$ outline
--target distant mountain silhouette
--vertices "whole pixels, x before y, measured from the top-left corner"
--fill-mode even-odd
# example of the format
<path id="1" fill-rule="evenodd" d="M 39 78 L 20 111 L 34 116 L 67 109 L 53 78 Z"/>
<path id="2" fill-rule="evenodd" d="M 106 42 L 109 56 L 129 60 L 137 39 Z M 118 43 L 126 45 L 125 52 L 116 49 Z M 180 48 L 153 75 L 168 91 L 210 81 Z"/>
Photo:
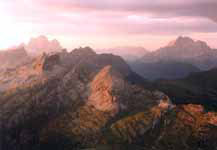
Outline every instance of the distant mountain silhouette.
<path id="1" fill-rule="evenodd" d="M 213 49 L 210 48 L 205 42 L 201 41 L 195 41 L 188 37 L 184 37 L 180 36 L 176 40 L 169 43 L 168 45 L 157 50 L 146 54 L 140 59 L 135 62 L 131 63 L 132 68 L 139 74 L 149 79 L 172 79 L 185 77 L 187 75 L 192 72 L 207 70 L 217 67 L 217 51 Z"/>
<path id="2" fill-rule="evenodd" d="M 170 61 L 158 61 L 160 62 L 147 63 L 139 62 L 135 63 L 131 63 L 131 68 L 140 75 L 145 78 L 150 80 L 165 79 L 176 79 L 180 78 L 185 77 L 191 73 L 194 72 L 198 72 L 201 70 L 196 67 L 190 64 L 182 62 Z"/>
<path id="3" fill-rule="evenodd" d="M 28 52 L 32 55 L 39 55 L 43 53 L 43 52 L 48 53 L 54 52 L 58 52 L 62 50 L 62 48 L 60 44 L 56 39 L 49 41 L 47 37 L 42 35 L 40 36 L 35 38 L 31 38 L 29 42 L 25 47 Z"/>
<path id="4" fill-rule="evenodd" d="M 150 62 L 167 61 L 171 60 L 174 61 L 183 61 L 188 60 L 192 58 L 198 57 L 212 52 L 213 51 L 205 42 L 199 41 L 195 41 L 188 37 L 183 37 L 181 36 L 176 39 L 176 40 L 171 42 L 166 46 L 159 49 L 151 53 L 149 53 L 142 58 L 141 61 L 146 62 Z"/>
<path id="5" fill-rule="evenodd" d="M 143 56 L 149 52 L 149 51 L 142 47 L 129 47 L 125 46 L 127 47 L 119 47 L 104 49 L 98 49 L 97 52 L 100 53 L 111 53 L 115 55 L 118 55 L 125 59 L 125 60 L 130 62 L 135 61 L 139 59 Z"/>

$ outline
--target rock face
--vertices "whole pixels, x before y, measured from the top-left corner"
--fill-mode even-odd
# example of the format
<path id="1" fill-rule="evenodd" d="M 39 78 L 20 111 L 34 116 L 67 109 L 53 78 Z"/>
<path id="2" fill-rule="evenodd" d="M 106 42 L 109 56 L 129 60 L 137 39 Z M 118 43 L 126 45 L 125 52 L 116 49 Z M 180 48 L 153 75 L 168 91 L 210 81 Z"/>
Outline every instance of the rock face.
<path id="1" fill-rule="evenodd" d="M 32 38 L 29 42 L 25 47 L 29 54 L 34 55 L 32 56 L 36 55 L 40 55 L 45 52 L 45 53 L 58 52 L 62 50 L 62 48 L 60 44 L 56 39 L 50 41 L 46 38 L 48 37 L 42 36 L 38 36 L 40 37 Z"/>
<path id="2" fill-rule="evenodd" d="M 116 89 L 118 89 L 123 88 L 124 84 L 124 82 L 122 79 L 122 77 L 117 77 L 122 75 L 113 75 L 112 66 L 107 66 L 101 70 L 94 78 L 91 84 L 90 85 L 90 89 L 91 95 L 90 95 L 88 100 L 88 104 L 93 106 L 98 110 L 107 112 L 111 112 L 115 114 L 119 112 L 119 105 L 120 105 L 117 101 L 117 97 L 113 96 L 112 95 L 111 93 Z"/>
<path id="3" fill-rule="evenodd" d="M 141 79 L 138 75 L 134 73 L 121 57 L 109 54 L 97 54 L 89 47 L 76 49 L 69 53 L 64 51 L 56 54 L 45 54 L 26 64 L 8 72 L 0 75 L 1 79 L 8 80 L 0 84 L 2 89 L 0 95 L 0 133 L 2 141 L 1 146 L 3 150 L 43 150 L 52 149 L 56 150 L 65 149 L 76 149 L 92 147 L 97 147 L 102 144 L 111 147 L 114 145 L 135 145 L 142 149 L 169 149 L 171 139 L 175 139 L 172 144 L 173 147 L 181 146 L 176 149 L 187 149 L 192 146 L 188 141 L 198 142 L 209 141 L 209 145 L 202 145 L 206 148 L 212 148 L 216 146 L 215 139 L 216 132 L 214 129 L 216 117 L 215 112 L 206 113 L 202 108 L 196 107 L 191 109 L 187 106 L 182 106 L 186 109 L 200 114 L 201 117 L 208 116 L 210 118 L 199 125 L 191 122 L 192 128 L 189 128 L 188 120 L 192 121 L 192 116 L 185 112 L 186 110 L 172 104 L 168 96 L 159 91 L 151 91 L 146 89 L 135 81 L 135 79 Z M 201 140 L 200 135 L 190 136 L 194 133 L 200 133 L 200 128 L 195 127 L 204 127 L 204 136 Z M 185 131 L 181 145 L 179 140 L 174 138 L 179 137 L 180 131 Z M 205 126 L 212 122 L 212 126 Z M 201 148 L 201 145 L 194 147 Z M 175 117 L 180 114 L 180 117 Z M 186 124 L 183 120 L 186 120 Z"/>

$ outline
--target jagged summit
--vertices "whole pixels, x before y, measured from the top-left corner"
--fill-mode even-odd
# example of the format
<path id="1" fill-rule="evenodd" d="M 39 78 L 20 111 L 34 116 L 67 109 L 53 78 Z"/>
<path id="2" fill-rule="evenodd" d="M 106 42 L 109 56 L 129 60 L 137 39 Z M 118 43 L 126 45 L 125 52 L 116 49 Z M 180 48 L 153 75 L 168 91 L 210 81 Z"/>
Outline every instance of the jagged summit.
<path id="1" fill-rule="evenodd" d="M 149 53 L 142 58 L 142 61 L 147 62 L 169 61 L 173 60 L 174 61 L 179 61 L 183 62 L 190 61 L 194 58 L 198 57 L 202 55 L 205 55 L 209 53 L 212 53 L 213 50 L 204 42 L 202 41 L 195 41 L 188 37 L 179 36 L 176 40 L 169 43 L 170 44 L 157 50 L 153 52 Z"/>
<path id="2" fill-rule="evenodd" d="M 185 36 L 180 36 L 178 37 L 177 38 L 177 39 L 170 42 L 169 43 L 167 46 L 173 46 L 185 44 L 190 44 L 194 43 L 194 40 L 189 37 Z"/>
<path id="3" fill-rule="evenodd" d="M 182 49 L 180 48 L 185 48 L 189 49 L 191 48 L 195 48 L 196 51 L 198 48 L 198 51 L 202 49 L 206 50 L 207 49 L 211 49 L 207 44 L 206 42 L 198 40 L 196 41 L 189 37 L 185 36 L 179 36 L 177 39 L 171 42 L 166 46 L 171 47 L 176 47 Z"/>
<path id="4" fill-rule="evenodd" d="M 171 42 L 167 45 L 156 50 L 157 51 L 150 52 L 145 55 L 140 59 L 136 62 L 132 63 L 131 65 L 135 72 L 136 72 L 145 78 L 152 80 L 161 79 L 174 79 L 183 78 L 189 75 L 190 73 L 195 72 L 207 70 L 217 67 L 217 51 L 212 49 L 208 46 L 206 42 L 198 40 L 193 40 L 192 38 L 184 36 L 180 36 L 175 40 Z"/>
<path id="5" fill-rule="evenodd" d="M 188 43 L 193 43 L 195 41 L 189 37 L 185 36 L 179 36 L 176 40 L 177 44 L 178 42 L 183 43 L 181 42 L 185 43 L 190 42 Z"/>
<path id="6" fill-rule="evenodd" d="M 55 39 L 54 39 L 50 41 L 46 36 L 42 35 L 40 36 L 35 38 L 31 38 L 29 42 L 25 47 L 29 54 L 34 55 L 32 56 L 36 55 L 37 56 L 43 53 L 44 52 L 49 53 L 54 52 L 58 52 L 62 50 L 62 48 L 59 42 Z"/>
<path id="7" fill-rule="evenodd" d="M 96 53 L 92 48 L 88 47 L 79 47 L 81 48 L 77 48 L 73 50 L 72 50 L 71 54 L 80 56 L 83 55 L 89 56 L 94 55 L 96 55 Z"/>

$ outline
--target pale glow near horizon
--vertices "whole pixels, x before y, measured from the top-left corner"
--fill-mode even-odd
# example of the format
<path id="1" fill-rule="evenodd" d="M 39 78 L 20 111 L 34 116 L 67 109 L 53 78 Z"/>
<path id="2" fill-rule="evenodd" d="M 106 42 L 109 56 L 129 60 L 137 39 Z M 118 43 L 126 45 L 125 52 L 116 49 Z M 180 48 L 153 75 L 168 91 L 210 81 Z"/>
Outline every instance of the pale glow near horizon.
<path id="1" fill-rule="evenodd" d="M 186 10 L 192 13 L 188 17 L 179 10 L 186 9 L 185 4 L 177 0 L 172 1 L 174 8 L 181 8 L 179 9 L 165 9 L 172 7 L 168 1 L 160 0 L 156 0 L 156 7 L 149 2 L 134 2 L 130 0 L 126 0 L 126 2 L 121 1 L 116 4 L 112 2 L 94 0 L 85 4 L 83 0 L 74 0 L 70 1 L 66 0 L 37 0 L 14 0 L 12 1 L 0 1 L 0 49 L 3 49 L 21 44 L 22 42 L 27 43 L 31 37 L 35 37 L 40 35 L 44 35 L 51 39 L 55 38 L 60 42 L 63 47 L 70 49 L 81 46 L 90 46 L 94 48 L 109 48 L 121 46 L 136 46 L 143 47 L 149 50 L 154 50 L 166 45 L 169 42 L 181 35 L 185 36 L 189 36 L 197 40 L 202 40 L 206 42 L 213 48 L 217 48 L 217 44 L 216 40 L 217 34 L 217 22 L 215 22 L 215 14 L 211 14 L 204 9 L 204 15 L 201 11 L 201 16 L 197 16 L 199 8 L 195 10 Z M 195 4 L 195 6 L 201 7 L 204 5 L 200 5 L 201 0 L 189 0 L 193 2 L 186 3 L 186 5 Z M 212 0 L 206 0 L 208 5 Z"/>
<path id="2" fill-rule="evenodd" d="M 0 49 L 4 49 L 19 45 L 20 44 L 24 42 L 27 42 L 28 38 L 30 37 L 32 32 L 31 25 L 31 24 L 18 23 L 14 22 L 13 21 L 10 16 L 6 15 L 0 11 L 0 45 Z"/>

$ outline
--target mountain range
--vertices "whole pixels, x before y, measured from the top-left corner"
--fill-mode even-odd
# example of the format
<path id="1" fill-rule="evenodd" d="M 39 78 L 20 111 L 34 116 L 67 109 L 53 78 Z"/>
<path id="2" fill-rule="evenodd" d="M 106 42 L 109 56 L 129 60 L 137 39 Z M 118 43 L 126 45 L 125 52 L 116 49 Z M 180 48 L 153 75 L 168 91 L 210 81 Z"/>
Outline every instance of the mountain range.
<path id="1" fill-rule="evenodd" d="M 176 79 L 180 78 L 185 77 L 191 73 L 200 71 L 204 71 L 212 69 L 217 67 L 217 52 L 215 49 L 211 49 L 205 42 L 201 41 L 195 41 L 188 37 L 184 37 L 180 36 L 175 40 L 171 42 L 166 46 L 158 49 L 158 50 L 145 54 L 142 58 L 134 62 L 130 63 L 135 72 L 148 79 L 154 80 L 159 79 Z"/>
<path id="2" fill-rule="evenodd" d="M 28 62 L 9 71 L 1 72 L 0 77 L 0 106 L 1 114 L 0 118 L 1 126 L 1 145 L 3 150 L 48 150 L 46 149 L 62 150 L 91 148 L 100 149 L 115 149 L 119 150 L 124 149 L 158 149 L 162 150 L 171 149 L 215 149 L 216 145 L 217 121 L 217 115 L 215 111 L 207 111 L 205 106 L 201 104 L 191 104 L 191 102 L 180 104 L 173 103 L 167 95 L 159 91 L 157 85 L 150 85 L 156 87 L 154 90 L 148 87 L 150 83 L 132 71 L 128 64 L 121 57 L 110 54 L 97 54 L 89 47 L 75 49 L 70 52 L 65 51 L 49 54 L 43 54 L 32 59 Z"/>
<path id="3" fill-rule="evenodd" d="M 188 37 L 183 37 L 181 36 L 176 39 L 176 40 L 169 43 L 168 45 L 157 50 L 144 56 L 142 59 L 143 62 L 156 62 L 160 60 L 168 60 L 185 61 L 194 58 L 199 57 L 204 55 L 209 54 L 213 51 L 205 42 L 201 41 L 195 41 Z"/>
<path id="4" fill-rule="evenodd" d="M 170 77 L 166 79 L 151 81 L 145 79 L 133 71 L 136 68 L 128 65 L 122 57 L 112 54 L 97 54 L 91 47 L 80 47 L 69 52 L 63 49 L 52 52 L 39 49 L 40 54 L 32 55 L 25 48 L 21 48 L 22 54 L 18 50 L 10 50 L 3 52 L 0 61 L 8 65 L 0 73 L 0 146 L 2 150 L 46 150 L 50 149 L 57 150 L 85 149 L 102 150 L 123 150 L 127 149 L 146 150 L 166 150 L 170 149 L 181 150 L 207 150 L 211 149 L 215 150 L 217 146 L 217 86 L 215 80 L 217 73 L 216 69 L 212 69 L 207 71 L 200 70 L 191 64 L 187 65 L 181 61 L 174 60 L 165 54 L 162 58 L 170 58 L 165 60 L 161 59 L 156 62 L 148 62 L 151 63 L 157 63 L 167 69 L 166 73 L 177 68 L 184 68 L 189 66 L 193 73 L 174 72 L 178 74 L 170 73 Z M 181 47 L 182 43 L 187 43 L 185 48 L 194 45 L 195 41 L 181 37 L 174 43 L 170 43 L 169 47 Z M 204 42 L 199 50 L 201 55 L 194 54 L 193 58 L 209 53 L 210 49 L 204 52 L 205 47 Z M 185 56 L 183 52 L 180 59 L 190 59 L 190 56 Z M 151 58 L 158 51 L 145 54 Z M 193 51 L 193 48 L 189 48 L 188 52 Z M 159 68 L 155 70 L 162 71 L 166 71 Z M 148 71 L 154 67 L 150 65 Z M 18 59 L 22 57 L 25 61 Z M 174 54 L 174 58 L 179 56 Z M 166 66 L 171 66 L 169 70 Z M 161 57 L 156 54 L 156 57 Z"/>

